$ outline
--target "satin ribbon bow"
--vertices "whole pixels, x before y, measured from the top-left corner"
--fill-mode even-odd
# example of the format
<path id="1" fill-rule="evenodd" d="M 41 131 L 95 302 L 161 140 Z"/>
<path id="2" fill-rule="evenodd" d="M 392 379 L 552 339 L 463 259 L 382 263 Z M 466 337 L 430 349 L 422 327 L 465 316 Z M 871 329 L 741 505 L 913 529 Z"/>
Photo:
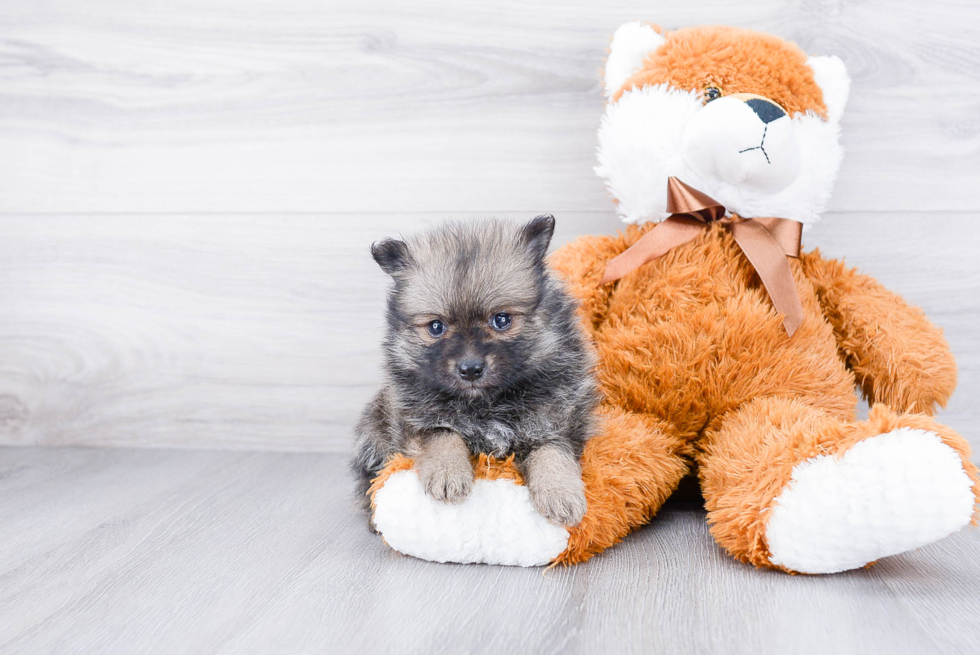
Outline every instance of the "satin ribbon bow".
<path id="1" fill-rule="evenodd" d="M 744 218 L 734 215 L 726 218 L 726 208 L 714 199 L 687 185 L 675 177 L 669 177 L 667 209 L 672 215 L 642 237 L 628 249 L 608 262 L 601 285 L 617 280 L 642 265 L 693 239 L 712 223 L 717 222 L 725 226 L 757 272 L 776 310 L 784 315 L 783 323 L 788 335 L 792 336 L 802 322 L 804 316 L 802 307 L 786 257 L 799 257 L 803 224 L 794 220 L 772 217 Z"/>

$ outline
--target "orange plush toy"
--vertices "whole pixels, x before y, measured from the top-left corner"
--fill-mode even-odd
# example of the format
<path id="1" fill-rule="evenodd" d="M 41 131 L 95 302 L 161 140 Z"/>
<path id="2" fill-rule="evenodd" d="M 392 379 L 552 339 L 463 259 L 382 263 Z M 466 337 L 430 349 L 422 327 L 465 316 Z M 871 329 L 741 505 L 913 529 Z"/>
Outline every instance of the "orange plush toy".
<path id="1" fill-rule="evenodd" d="M 519 474 L 509 464 L 482 458 L 475 463 L 480 491 L 459 506 L 434 506 L 413 485 L 410 459 L 393 461 L 374 484 L 375 523 L 389 544 L 401 551 L 435 560 L 530 564 L 583 562 L 650 520 L 687 472 L 698 472 L 713 537 L 735 558 L 759 566 L 806 574 L 849 570 L 939 540 L 973 520 L 980 488 L 965 439 L 930 417 L 954 390 L 957 369 L 943 335 L 923 314 L 870 278 L 813 252 L 799 252 L 800 233 L 824 211 L 842 157 L 837 133 L 850 80 L 837 57 L 807 57 L 796 45 L 768 35 L 729 27 L 704 27 L 665 32 L 652 25 L 630 23 L 616 31 L 604 74 L 608 103 L 599 133 L 599 173 L 615 198 L 618 214 L 631 225 L 620 237 L 583 237 L 554 253 L 551 262 L 581 302 L 581 318 L 599 354 L 598 376 L 604 396 L 598 434 L 588 443 L 582 461 L 588 509 L 582 524 L 568 530 L 529 517 Z M 857 421 L 855 387 L 859 385 L 873 406 L 867 421 Z M 501 520 L 510 513 L 526 523 Z"/>

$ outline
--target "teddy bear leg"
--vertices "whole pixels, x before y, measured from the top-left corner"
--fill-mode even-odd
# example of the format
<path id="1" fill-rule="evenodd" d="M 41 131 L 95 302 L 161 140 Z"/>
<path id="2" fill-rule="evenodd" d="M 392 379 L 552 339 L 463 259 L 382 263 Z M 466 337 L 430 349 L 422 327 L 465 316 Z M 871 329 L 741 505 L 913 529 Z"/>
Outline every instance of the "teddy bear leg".
<path id="1" fill-rule="evenodd" d="M 556 559 L 554 563 L 571 564 L 581 562 L 617 543 L 632 531 L 649 522 L 689 470 L 694 452 L 688 441 L 680 437 L 672 425 L 648 415 L 633 413 L 611 405 L 603 405 L 597 411 L 599 421 L 596 435 L 587 442 L 582 458 L 582 473 L 586 492 L 587 510 L 583 520 L 570 530 L 568 548 Z"/>
<path id="2" fill-rule="evenodd" d="M 970 462 L 968 444 L 953 431 L 922 414 L 896 414 L 880 405 L 873 408 L 867 422 L 846 421 L 794 399 L 763 398 L 746 403 L 705 434 L 697 460 L 711 531 L 718 543 L 737 559 L 759 566 L 803 573 L 828 573 L 860 568 L 880 558 L 918 548 L 955 532 L 974 519 L 979 490 L 976 467 Z"/>

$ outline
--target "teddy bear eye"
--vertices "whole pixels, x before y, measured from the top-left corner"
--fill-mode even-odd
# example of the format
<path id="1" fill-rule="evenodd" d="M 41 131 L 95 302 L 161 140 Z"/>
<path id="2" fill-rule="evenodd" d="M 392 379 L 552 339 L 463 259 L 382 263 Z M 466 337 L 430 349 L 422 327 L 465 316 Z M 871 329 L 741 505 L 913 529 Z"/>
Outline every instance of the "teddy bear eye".
<path id="1" fill-rule="evenodd" d="M 710 86 L 705 88 L 703 95 L 704 103 L 707 104 L 707 103 L 717 99 L 723 95 L 721 91 L 718 87 Z"/>

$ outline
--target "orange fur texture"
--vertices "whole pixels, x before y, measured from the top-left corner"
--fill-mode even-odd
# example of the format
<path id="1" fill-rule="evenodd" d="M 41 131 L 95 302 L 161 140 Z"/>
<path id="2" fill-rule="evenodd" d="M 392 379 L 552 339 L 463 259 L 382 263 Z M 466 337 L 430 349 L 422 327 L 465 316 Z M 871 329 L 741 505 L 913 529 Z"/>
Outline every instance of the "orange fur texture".
<path id="1" fill-rule="evenodd" d="M 499 459 L 485 454 L 481 454 L 471 458 L 475 479 L 496 480 L 500 479 L 511 480 L 516 484 L 524 485 L 524 477 L 515 465 L 513 455 L 505 459 Z M 374 501 L 376 494 L 393 474 L 402 471 L 411 469 L 414 464 L 414 459 L 403 454 L 396 454 L 373 480 L 367 493 L 371 500 L 371 507 L 374 508 Z"/>
<path id="2" fill-rule="evenodd" d="M 638 86 L 665 84 L 677 89 L 700 92 L 709 87 L 717 87 L 724 95 L 751 93 L 774 100 L 792 115 L 808 111 L 826 118 L 826 109 L 822 92 L 806 62 L 807 56 L 797 45 L 777 37 L 743 29 L 724 26 L 702 26 L 663 32 L 666 42 L 645 60 L 641 69 L 629 78 L 613 96 L 613 101 L 617 101 L 625 90 Z"/>
<path id="3" fill-rule="evenodd" d="M 619 236 L 583 237 L 556 252 L 550 261 L 581 302 L 581 319 L 596 346 L 600 362 L 597 373 L 606 399 L 605 412 L 614 412 L 621 425 L 634 428 L 626 433 L 605 426 L 587 445 L 582 469 L 590 469 L 595 453 L 625 451 L 632 456 L 620 473 L 614 464 L 595 478 L 586 477 L 589 511 L 579 530 L 589 537 L 573 541 L 559 559 L 566 563 L 581 562 L 647 521 L 690 469 L 698 471 L 713 536 L 734 558 L 773 569 L 764 536 L 769 508 L 791 478 L 793 466 L 818 455 L 842 453 L 858 441 L 901 427 L 930 430 L 960 454 L 965 472 L 977 480 L 966 440 L 928 417 L 951 395 L 956 383 L 956 365 L 940 330 L 916 309 L 869 277 L 824 258 L 816 251 L 789 260 L 806 318 L 794 337 L 788 337 L 755 272 L 727 231 L 715 224 L 690 242 L 649 263 L 612 285 L 598 286 L 607 262 L 656 226 L 630 226 Z M 856 381 L 874 406 L 868 421 L 856 422 Z M 634 488 L 623 484 L 623 476 L 641 481 Z"/>
<path id="4" fill-rule="evenodd" d="M 727 231 L 715 223 L 691 241 L 609 285 L 599 286 L 607 262 L 628 248 L 655 225 L 630 226 L 618 236 L 584 236 L 553 253 L 550 263 L 580 303 L 580 318 L 598 353 L 597 375 L 603 395 L 598 434 L 587 443 L 582 461 L 588 509 L 582 524 L 570 530 L 569 546 L 554 563 L 571 564 L 587 560 L 651 519 L 687 472 L 698 471 L 713 536 L 733 557 L 760 567 L 773 567 L 765 537 L 769 511 L 798 464 L 818 455 L 838 455 L 862 440 L 902 427 L 933 431 L 960 456 L 980 500 L 980 487 L 966 440 L 930 417 L 951 396 L 956 384 L 956 365 L 943 335 L 924 315 L 874 280 L 814 251 L 788 260 L 806 317 L 795 335 L 789 338 L 755 271 Z M 807 112 L 825 116 L 826 106 L 801 49 L 778 38 L 728 27 L 699 27 L 664 33 L 667 40 L 613 98 L 635 85 L 664 84 L 692 91 L 715 85 L 726 94 L 745 92 L 772 98 L 790 113 Z M 496 476 L 521 481 L 512 461 L 502 463 L 483 456 L 474 461 L 478 478 Z M 856 385 L 874 406 L 867 421 L 856 421 Z M 397 457 L 375 482 L 372 494 L 392 472 L 411 466 L 411 460 Z"/>

